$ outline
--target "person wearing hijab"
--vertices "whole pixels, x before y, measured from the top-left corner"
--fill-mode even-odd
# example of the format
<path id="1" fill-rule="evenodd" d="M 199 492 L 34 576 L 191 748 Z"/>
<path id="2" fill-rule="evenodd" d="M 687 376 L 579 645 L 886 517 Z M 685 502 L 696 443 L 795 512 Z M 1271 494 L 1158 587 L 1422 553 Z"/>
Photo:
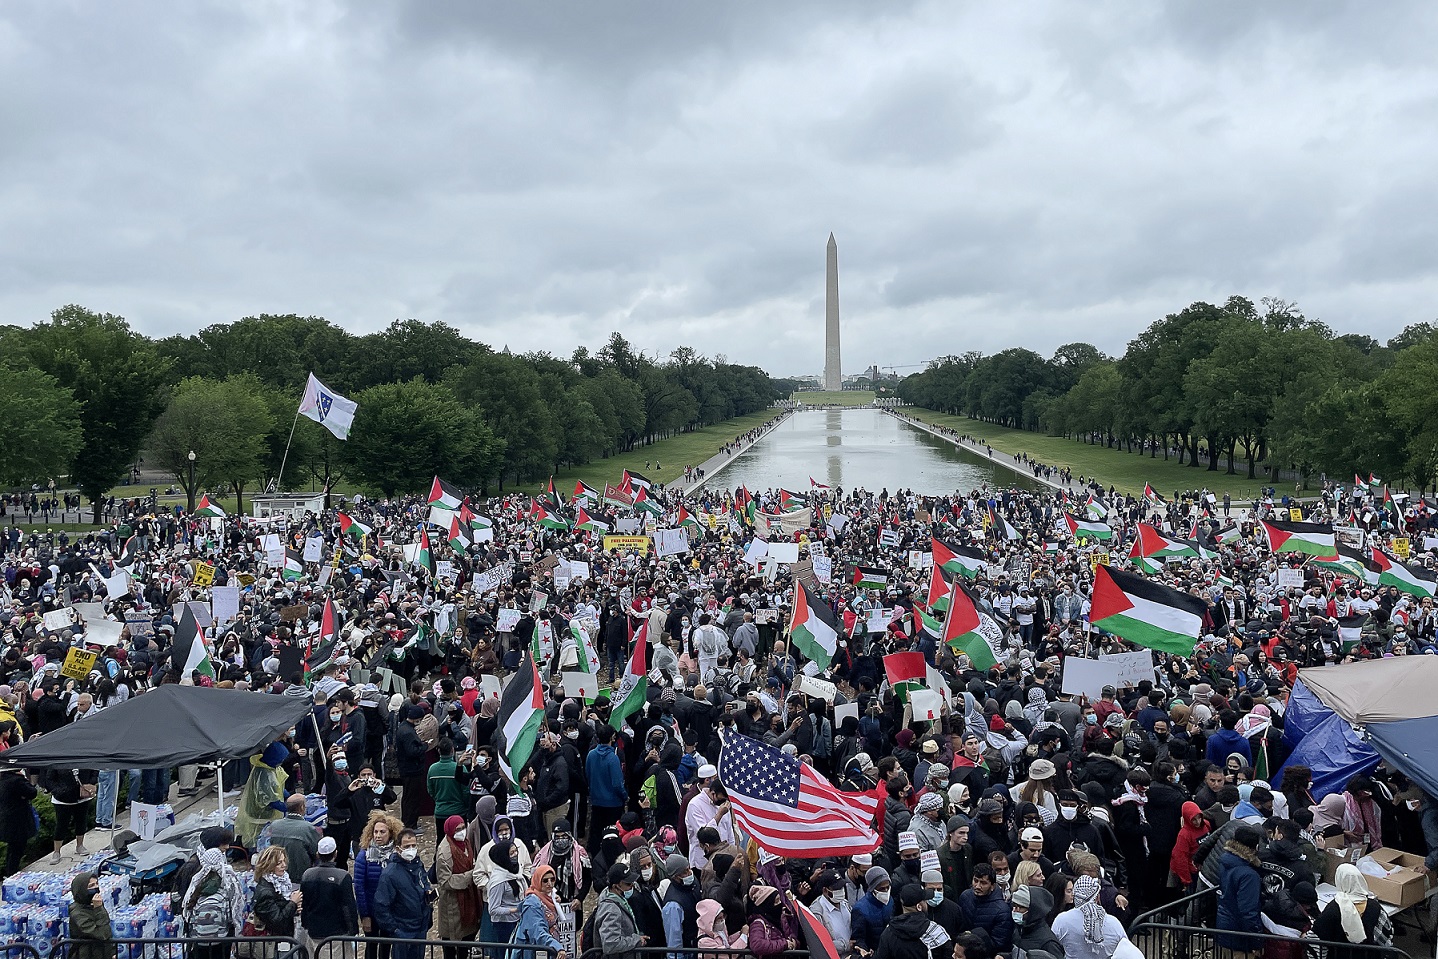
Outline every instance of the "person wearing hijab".
<path id="1" fill-rule="evenodd" d="M 483 890 L 487 890 L 489 877 L 493 868 L 491 855 L 494 848 L 503 843 L 511 844 L 517 867 L 515 871 L 522 880 L 532 870 L 532 860 L 528 849 L 522 841 L 516 840 L 511 819 L 503 814 L 494 816 L 492 838 L 479 849 L 475 856 L 476 886 Z M 480 941 L 491 941 L 482 937 Z"/>
<path id="2" fill-rule="evenodd" d="M 520 873 L 516 855 L 516 842 L 510 838 L 495 841 L 489 851 L 490 863 L 487 885 L 487 911 L 485 915 L 485 925 L 481 940 L 487 942 L 508 942 L 519 919 L 521 905 L 526 889 Z"/>
<path id="3" fill-rule="evenodd" d="M 1344 800 L 1345 810 L 1342 823 L 1350 845 L 1359 845 L 1365 853 L 1382 846 L 1381 812 L 1373 797 L 1375 788 L 1372 780 L 1365 776 L 1358 775 L 1349 780 L 1342 795 Z"/>
<path id="4" fill-rule="evenodd" d="M 452 815 L 445 820 L 445 839 L 436 850 L 435 867 L 438 923 L 436 933 L 438 938 L 444 940 L 471 941 L 480 928 L 481 908 L 480 894 L 474 880 L 474 856 L 467 842 L 467 826 L 462 816 Z M 459 947 L 445 946 L 445 959 L 459 959 Z"/>
<path id="5" fill-rule="evenodd" d="M 555 899 L 556 880 L 554 868 L 546 864 L 540 864 L 535 867 L 527 892 L 521 903 L 518 922 L 514 931 L 512 942 L 517 945 L 531 944 L 558 954 L 556 959 L 566 959 L 567 955 L 564 943 L 559 938 L 561 930 L 559 907 Z"/>
<path id="6" fill-rule="evenodd" d="M 188 935 L 197 939 L 236 936 L 243 924 L 243 897 L 238 879 L 226 861 L 224 852 L 218 849 L 204 849 L 199 856 L 199 869 L 190 883 L 181 903 Z M 197 959 L 226 959 L 231 948 L 229 943 L 192 945 L 189 955 Z"/>
<path id="7" fill-rule="evenodd" d="M 1325 907 L 1315 923 L 1313 932 L 1321 940 L 1339 943 L 1381 945 L 1391 945 L 1393 927 L 1378 901 L 1371 897 L 1365 878 L 1356 866 L 1345 862 L 1337 867 L 1334 879 L 1337 892 L 1333 900 Z M 1328 951 L 1331 959 L 1356 959 L 1363 951 L 1331 947 Z"/>
<path id="8" fill-rule="evenodd" d="M 798 948 L 798 942 L 792 938 L 787 938 L 782 930 L 783 903 L 778 889 L 765 885 L 755 885 L 750 889 L 751 910 L 748 921 L 748 945 L 751 952 L 760 957 L 774 955 Z"/>
<path id="9" fill-rule="evenodd" d="M 1062 944 L 1066 959 L 1110 959 L 1126 936 L 1118 919 L 1108 914 L 1099 902 L 1101 887 L 1100 879 L 1090 876 L 1079 876 L 1074 881 L 1074 908 L 1060 914 L 1053 924 L 1053 933 Z"/>
<path id="10" fill-rule="evenodd" d="M 100 900 L 98 876 L 92 872 L 81 872 L 76 875 L 71 883 L 72 901 L 68 908 L 69 936 L 73 941 L 68 954 L 75 959 L 113 959 L 116 949 L 111 943 L 113 936 L 110 917 Z"/>

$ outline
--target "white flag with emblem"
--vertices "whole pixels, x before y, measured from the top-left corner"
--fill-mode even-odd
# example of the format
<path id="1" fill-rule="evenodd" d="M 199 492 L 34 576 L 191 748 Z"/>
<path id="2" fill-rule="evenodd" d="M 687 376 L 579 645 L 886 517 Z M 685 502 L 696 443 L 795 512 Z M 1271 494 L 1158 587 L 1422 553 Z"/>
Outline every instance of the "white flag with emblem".
<path id="1" fill-rule="evenodd" d="M 311 372 L 299 410 L 301 414 L 323 425 L 338 439 L 346 440 L 358 405 L 324 386 Z"/>

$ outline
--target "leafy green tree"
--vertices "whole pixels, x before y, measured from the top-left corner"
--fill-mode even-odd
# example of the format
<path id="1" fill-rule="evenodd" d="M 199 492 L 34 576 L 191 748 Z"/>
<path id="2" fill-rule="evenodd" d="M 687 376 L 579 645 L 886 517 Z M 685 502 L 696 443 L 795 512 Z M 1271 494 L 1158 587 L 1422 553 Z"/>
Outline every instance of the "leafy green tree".
<path id="1" fill-rule="evenodd" d="M 50 320 L 6 336 L 6 353 L 45 372 L 70 392 L 80 408 L 81 440 L 69 469 L 71 482 L 93 503 L 93 522 L 100 523 L 103 497 L 126 475 L 164 402 L 161 390 L 170 362 L 159 355 L 150 341 L 134 333 L 122 317 L 97 313 L 73 304 L 54 311 Z"/>
<path id="2" fill-rule="evenodd" d="M 400 493 L 427 490 L 435 473 L 466 487 L 480 487 L 496 472 L 504 444 L 473 410 L 457 399 L 448 388 L 416 378 L 406 382 L 378 385 L 356 395 L 358 408 L 349 439 L 340 444 L 339 459 L 346 475 L 365 488 L 392 498 Z"/>
<path id="3" fill-rule="evenodd" d="M 146 446 L 150 462 L 169 473 L 185 490 L 191 503 L 198 500 L 198 489 L 224 484 L 236 494 L 236 512 L 243 512 L 243 492 L 249 484 L 261 478 L 267 439 L 275 427 L 274 415 L 266 396 L 271 392 L 254 374 L 238 374 L 222 380 L 193 377 L 182 380 L 175 388 L 169 402 L 156 421 Z M 197 488 L 190 488 L 190 455 L 193 451 Z"/>
<path id="4" fill-rule="evenodd" d="M 503 452 L 496 465 L 499 488 L 503 489 L 506 478 L 522 481 L 547 474 L 557 461 L 562 441 L 562 428 L 545 400 L 539 375 L 523 358 L 500 353 L 483 355 L 452 371 L 448 384 L 459 401 L 469 406 L 494 435 L 503 442 Z"/>
<path id="5" fill-rule="evenodd" d="M 55 377 L 34 368 L 10 369 L 0 368 L 0 396 L 4 397 L 5 427 L 0 433 L 0 484 L 14 486 L 38 483 L 42 485 L 64 474 L 74 460 L 82 442 L 80 408 L 71 391 L 60 384 Z"/>

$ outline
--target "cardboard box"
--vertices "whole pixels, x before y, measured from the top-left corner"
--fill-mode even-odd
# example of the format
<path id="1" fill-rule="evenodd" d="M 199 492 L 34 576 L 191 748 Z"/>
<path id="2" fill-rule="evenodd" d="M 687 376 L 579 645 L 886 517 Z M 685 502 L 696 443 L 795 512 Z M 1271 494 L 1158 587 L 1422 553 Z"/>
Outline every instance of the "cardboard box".
<path id="1" fill-rule="evenodd" d="M 1370 854 L 1374 861 L 1389 868 L 1399 867 L 1386 878 L 1365 876 L 1371 893 L 1381 901 L 1400 907 L 1407 907 L 1421 902 L 1432 888 L 1431 880 L 1417 870 L 1424 862 L 1423 857 L 1383 846 Z"/>
<path id="2" fill-rule="evenodd" d="M 1320 882 L 1334 886 L 1337 867 L 1351 860 L 1339 850 L 1321 850 L 1320 855 L 1323 868 Z"/>

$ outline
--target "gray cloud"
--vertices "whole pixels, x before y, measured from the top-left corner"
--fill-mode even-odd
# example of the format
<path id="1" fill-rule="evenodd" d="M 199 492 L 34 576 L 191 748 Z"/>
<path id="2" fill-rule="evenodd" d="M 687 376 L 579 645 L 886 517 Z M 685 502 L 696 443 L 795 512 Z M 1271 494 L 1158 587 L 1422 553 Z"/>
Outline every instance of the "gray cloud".
<path id="1" fill-rule="evenodd" d="M 1197 298 L 1280 295 L 1337 327 L 1384 337 L 1435 314 L 1433 162 L 1438 86 L 1427 45 L 1438 11 L 1411 1 L 1373 11 L 1340 1 L 1247 8 L 1192 2 L 994 9 L 930 2 L 502 4 L 393 0 L 378 2 L 73 5 L 30 0 L 0 6 L 0 290 L 0 322 L 32 322 L 67 301 L 125 315 L 156 336 L 261 312 L 320 313 L 360 333 L 403 317 L 446 321 L 495 346 L 566 351 L 619 329 L 649 352 L 683 343 L 782 374 L 818 371 L 822 357 L 823 245 L 831 229 L 839 238 L 847 365 L 916 363 L 938 353 L 1025 345 L 1041 351 L 1081 338 L 1115 353 L 1148 322 Z"/>

